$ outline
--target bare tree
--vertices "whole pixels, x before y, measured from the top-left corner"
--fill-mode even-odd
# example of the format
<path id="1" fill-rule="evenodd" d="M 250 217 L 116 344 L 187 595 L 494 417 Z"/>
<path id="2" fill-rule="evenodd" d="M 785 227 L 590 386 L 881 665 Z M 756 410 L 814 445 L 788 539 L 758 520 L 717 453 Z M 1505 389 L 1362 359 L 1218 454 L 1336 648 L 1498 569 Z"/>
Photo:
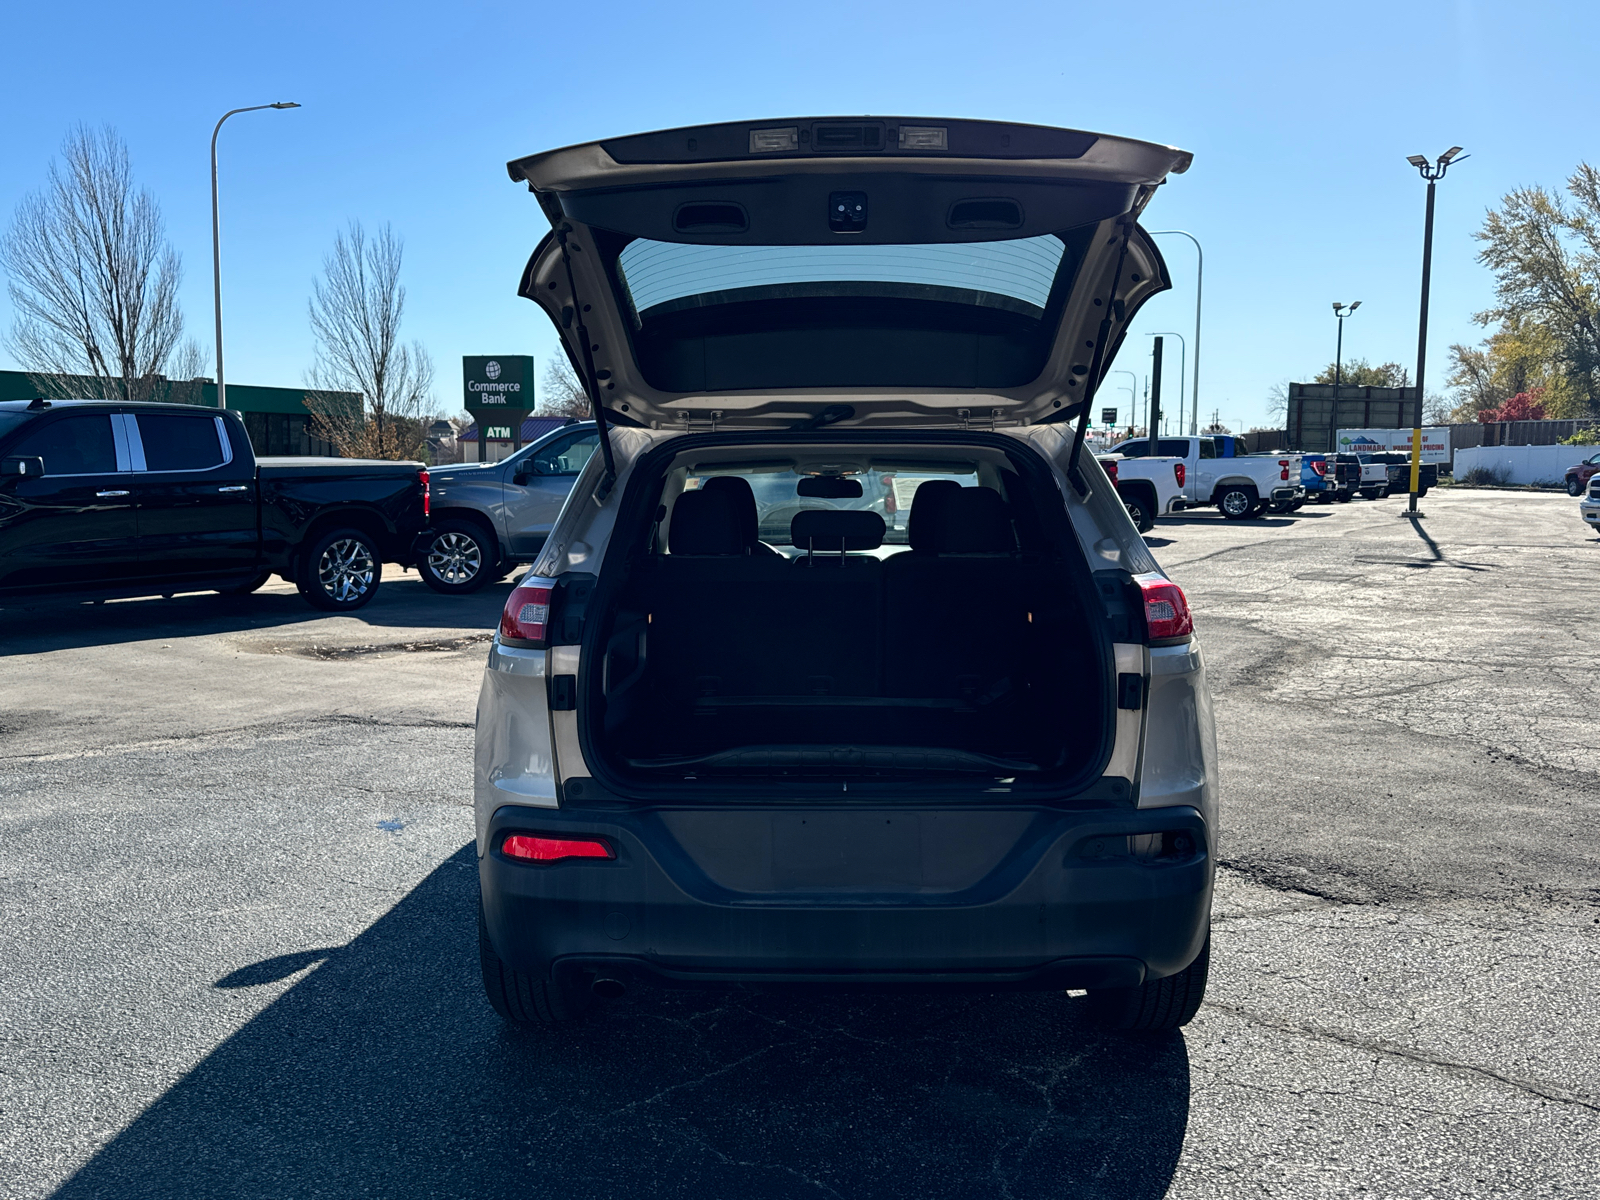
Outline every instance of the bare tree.
<path id="1" fill-rule="evenodd" d="M 590 401 L 582 385 L 565 357 L 555 356 L 548 361 L 542 381 L 544 394 L 537 407 L 538 415 L 590 419 Z"/>
<path id="2" fill-rule="evenodd" d="M 333 249 L 323 260 L 323 279 L 314 282 L 314 293 L 309 303 L 310 322 L 317 345 L 316 361 L 305 377 L 311 389 L 305 400 L 319 433 L 347 457 L 398 459 L 426 458 L 428 424 L 436 413 L 432 393 L 434 370 L 431 359 L 418 341 L 403 345 L 399 340 L 406 290 L 399 282 L 404 245 L 386 223 L 370 241 L 358 220 L 336 236 Z M 359 393 L 362 404 L 350 405 L 347 394 Z"/>
<path id="3" fill-rule="evenodd" d="M 184 329 L 177 298 L 182 272 L 180 257 L 167 241 L 159 207 L 149 190 L 134 188 L 127 148 L 113 129 L 78 126 L 66 136 L 60 164 L 52 161 L 44 190 L 24 198 L 0 247 L 15 319 L 7 344 L 45 394 L 63 395 L 83 388 L 56 376 L 91 376 L 100 395 L 136 401 L 165 393 L 161 377 Z"/>

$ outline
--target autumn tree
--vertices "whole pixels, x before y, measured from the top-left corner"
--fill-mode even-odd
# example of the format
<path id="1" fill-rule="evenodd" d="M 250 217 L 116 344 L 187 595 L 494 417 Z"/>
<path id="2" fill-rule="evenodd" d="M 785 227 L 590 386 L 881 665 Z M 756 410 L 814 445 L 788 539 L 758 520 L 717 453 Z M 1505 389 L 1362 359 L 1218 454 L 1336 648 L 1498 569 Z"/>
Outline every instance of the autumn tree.
<path id="1" fill-rule="evenodd" d="M 310 389 L 305 400 L 318 432 L 344 456 L 389 459 L 426 459 L 428 425 L 434 416 L 432 359 L 418 342 L 403 344 L 400 339 L 406 293 L 399 280 L 404 244 L 386 223 L 370 240 L 360 222 L 352 221 L 323 260 L 323 277 L 315 282 L 309 310 L 317 357 L 306 377 Z M 351 407 L 340 393 L 359 393 L 361 404 Z"/>
<path id="2" fill-rule="evenodd" d="M 59 162 L 51 163 L 43 190 L 23 198 L 0 245 L 15 320 L 6 343 L 43 395 L 66 396 L 83 392 L 83 385 L 59 376 L 89 376 L 99 397 L 144 401 L 165 396 L 165 374 L 187 379 L 204 372 L 207 359 L 192 341 L 182 342 L 183 320 L 177 297 L 182 277 L 181 257 L 167 239 L 159 206 L 149 190 L 135 187 L 128 150 L 114 129 L 79 126 L 67 134 Z"/>

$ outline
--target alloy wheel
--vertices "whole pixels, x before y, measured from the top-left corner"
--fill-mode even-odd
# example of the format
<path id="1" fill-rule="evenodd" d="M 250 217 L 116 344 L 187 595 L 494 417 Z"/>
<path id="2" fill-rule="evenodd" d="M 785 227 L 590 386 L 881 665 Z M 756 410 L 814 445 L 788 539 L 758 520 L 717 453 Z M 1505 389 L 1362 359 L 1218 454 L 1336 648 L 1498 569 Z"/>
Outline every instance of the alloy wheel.
<path id="1" fill-rule="evenodd" d="M 483 568 L 482 549 L 476 540 L 465 533 L 450 531 L 439 534 L 429 545 L 427 559 L 428 569 L 442 582 L 454 585 L 465 584 L 476 578 Z"/>
<path id="2" fill-rule="evenodd" d="M 323 591 L 334 600 L 343 603 L 358 599 L 372 586 L 377 565 L 367 544 L 353 538 L 342 538 L 328 545 L 318 562 L 318 582 Z"/>
<path id="3" fill-rule="evenodd" d="M 1251 507 L 1251 498 L 1244 491 L 1234 490 L 1225 494 L 1222 499 L 1221 506 L 1225 514 L 1232 516 L 1243 515 Z"/>

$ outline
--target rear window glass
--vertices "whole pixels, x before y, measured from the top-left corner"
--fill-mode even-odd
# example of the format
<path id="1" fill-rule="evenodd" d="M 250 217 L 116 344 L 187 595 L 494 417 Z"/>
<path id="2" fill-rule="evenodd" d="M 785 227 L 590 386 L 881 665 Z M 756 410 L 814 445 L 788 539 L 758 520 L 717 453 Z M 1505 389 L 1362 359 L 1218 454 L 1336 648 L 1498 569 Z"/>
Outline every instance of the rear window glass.
<path id="1" fill-rule="evenodd" d="M 791 522 L 798 512 L 815 509 L 869 510 L 884 518 L 885 529 L 883 546 L 905 546 L 908 542 L 908 519 L 918 486 L 935 478 L 952 480 L 964 487 L 979 486 L 976 472 L 918 470 L 914 472 L 868 470 L 844 476 L 860 484 L 862 496 L 824 499 L 799 495 L 797 488 L 805 476 L 792 471 L 717 471 L 688 477 L 685 490 L 694 490 L 716 475 L 735 475 L 749 483 L 756 503 L 760 541 L 783 548 L 791 545 Z"/>
<path id="2" fill-rule="evenodd" d="M 650 385 L 671 392 L 841 386 L 1018 387 L 1037 377 L 1049 352 L 1057 304 L 1078 258 L 1061 236 L 1051 234 L 1020 239 L 952 244 L 772 246 L 691 245 L 636 239 L 622 245 L 613 264 L 624 310 L 632 316 L 635 353 Z"/>
<path id="3" fill-rule="evenodd" d="M 102 414 L 86 415 L 52 421 L 24 436 L 7 452 L 9 456 L 43 458 L 45 475 L 74 475 L 112 473 L 116 471 L 116 454 L 109 416 Z"/>
<path id="4" fill-rule="evenodd" d="M 222 465 L 225 459 L 215 417 L 140 413 L 137 418 L 147 469 L 153 471 L 204 470 Z"/>

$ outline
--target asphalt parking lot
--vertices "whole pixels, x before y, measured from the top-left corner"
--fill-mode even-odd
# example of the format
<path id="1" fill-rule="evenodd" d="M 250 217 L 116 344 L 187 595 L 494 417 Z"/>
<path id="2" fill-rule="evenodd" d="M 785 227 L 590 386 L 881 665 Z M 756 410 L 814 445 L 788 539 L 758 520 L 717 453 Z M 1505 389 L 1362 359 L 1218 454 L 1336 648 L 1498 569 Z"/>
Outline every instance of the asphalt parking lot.
<path id="1" fill-rule="evenodd" d="M 1239 525 L 1205 512 L 1161 522 L 1148 540 L 1195 605 L 1218 705 L 1225 824 L 1209 1002 L 1183 1034 L 1138 1042 L 1090 1032 L 1074 999 L 1061 995 L 829 998 L 680 994 L 629 996 L 573 1035 L 509 1033 L 486 1007 L 476 977 L 470 772 L 473 710 L 486 643 L 508 585 L 452 601 L 395 572 L 371 607 L 346 618 L 317 614 L 281 585 L 247 599 L 200 596 L 0 611 L 0 1194 L 7 1197 L 574 1196 L 685 1197 L 1587 1197 L 1600 1194 L 1600 880 L 1600 746 L 1594 712 L 1600 659 L 1589 592 L 1600 549 L 1567 497 L 1475 490 L 1430 494 L 1420 524 L 1400 518 L 1404 501 L 1358 502 Z"/>

